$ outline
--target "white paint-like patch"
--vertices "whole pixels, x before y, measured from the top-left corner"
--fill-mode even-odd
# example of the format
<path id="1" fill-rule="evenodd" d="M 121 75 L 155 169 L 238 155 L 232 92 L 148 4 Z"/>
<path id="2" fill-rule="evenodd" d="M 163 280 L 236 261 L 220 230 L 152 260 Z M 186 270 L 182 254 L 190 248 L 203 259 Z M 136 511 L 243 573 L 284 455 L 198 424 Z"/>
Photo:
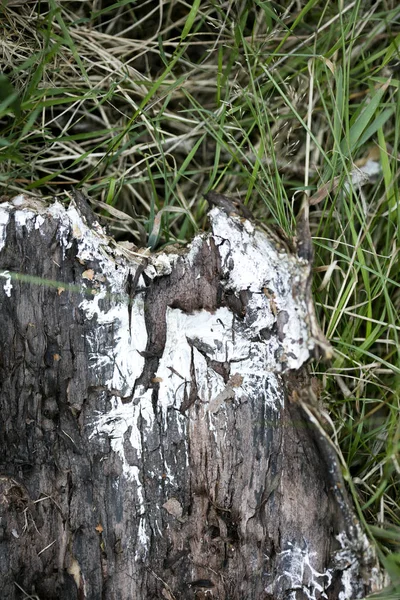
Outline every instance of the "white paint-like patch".
<path id="1" fill-rule="evenodd" d="M 276 399 L 281 397 L 277 392 L 279 385 L 278 375 L 288 369 L 298 369 L 309 357 L 313 344 L 306 320 L 308 308 L 300 292 L 295 299 L 294 285 L 301 286 L 307 277 L 309 266 L 298 259 L 278 252 L 265 235 L 259 232 L 246 220 L 244 228 L 239 219 L 235 228 L 231 219 L 215 208 L 211 214 L 213 233 L 217 242 L 225 275 L 224 284 L 225 290 L 238 294 L 245 289 L 252 293 L 244 320 L 236 318 L 228 308 L 222 307 L 212 314 L 204 310 L 189 315 L 177 309 L 167 308 L 167 336 L 165 349 L 156 376 L 161 379 L 159 401 L 165 416 L 167 408 L 180 408 L 190 393 L 190 382 L 194 371 L 199 400 L 209 404 L 224 393 L 226 388 L 223 378 L 210 367 L 210 361 L 231 364 L 231 375 L 236 374 L 242 378 L 242 383 L 235 388 L 235 399 L 261 395 L 267 405 L 272 408 L 277 408 Z M 195 239 L 186 258 L 190 265 L 204 240 L 200 237 Z"/>
<path id="2" fill-rule="evenodd" d="M 20 210 L 14 211 L 14 214 L 16 226 L 21 228 L 25 227 L 29 232 L 33 229 L 40 229 L 44 222 L 44 218 L 35 211 L 37 211 L 36 206 L 30 207 L 29 203 L 25 208 L 25 203 L 26 198 L 23 196 L 19 197 L 25 201 L 19 201 L 17 206 L 21 205 Z M 12 202 L 13 206 L 14 205 L 15 198 Z"/>
<path id="3" fill-rule="evenodd" d="M 60 236 L 64 236 L 67 231 L 69 235 L 64 247 L 68 248 L 72 246 L 73 240 L 77 241 L 78 249 L 77 257 L 82 261 L 99 260 L 101 266 L 108 266 L 108 271 L 110 272 L 111 253 L 107 256 L 102 253 L 102 248 L 107 248 L 108 244 L 108 239 L 103 233 L 99 234 L 87 227 L 80 214 L 72 202 L 67 211 L 59 203 L 55 203 L 50 209 L 53 216 L 58 217 L 65 229 L 60 229 Z"/>
<path id="4" fill-rule="evenodd" d="M 166 462 L 165 461 L 164 466 L 166 478 L 166 480 L 169 484 L 173 484 L 174 482 L 176 473 L 172 470 L 171 466 Z M 162 459 L 162 450 L 160 446 L 160 451 L 161 457 Z M 182 422 L 182 419 L 180 419 L 180 422 Z"/>
<path id="5" fill-rule="evenodd" d="M 70 247 L 69 233 L 71 224 L 66 214 L 66 210 L 62 204 L 56 201 L 47 209 L 47 212 L 50 216 L 58 221 L 58 239 L 64 249 L 66 249 L 66 247 Z"/>
<path id="6" fill-rule="evenodd" d="M 339 592 L 338 600 L 347 600 L 354 597 L 353 592 L 354 574 L 352 569 L 346 569 L 342 574 L 341 581 L 343 588 L 343 590 Z"/>
<path id="7" fill-rule="evenodd" d="M 9 212 L 4 205 L 0 208 L 0 251 L 4 248 L 6 239 L 6 231 L 9 220 Z"/>
<path id="8" fill-rule="evenodd" d="M 7 279 L 3 287 L 3 288 L 5 292 L 8 297 L 11 297 L 11 291 L 13 287 L 12 283 L 11 282 L 11 276 L 9 272 L 10 271 L 2 271 L 4 272 L 0 272 L 0 277 Z"/>
<path id="9" fill-rule="evenodd" d="M 95 436 L 108 436 L 112 450 L 121 458 L 124 477 L 129 481 L 135 482 L 135 490 L 138 502 L 137 510 L 139 514 L 138 543 L 135 555 L 136 560 L 145 558 L 149 548 L 150 540 L 147 530 L 147 524 L 145 516 L 146 506 L 140 474 L 141 470 L 140 466 L 142 451 L 142 434 L 147 429 L 152 430 L 154 415 L 151 400 L 151 389 L 139 399 L 134 402 L 122 403 L 121 399 L 115 396 L 111 398 L 112 407 L 107 413 L 99 415 L 93 424 L 93 429 L 89 437 L 91 439 Z M 130 450 L 126 451 L 127 444 Z"/>
<path id="10" fill-rule="evenodd" d="M 185 430 L 184 418 L 177 412 L 190 397 L 192 374 L 196 381 L 196 398 L 214 408 L 212 413 L 223 410 L 225 404 L 233 395 L 239 400 L 260 395 L 270 408 L 280 408 L 279 374 L 289 368 L 298 368 L 308 359 L 312 343 L 304 320 L 307 313 L 306 304 L 299 306 L 299 301 L 294 299 L 293 285 L 306 273 L 298 273 L 308 267 L 296 259 L 277 252 L 265 236 L 257 232 L 251 224 L 243 228 L 239 222 L 237 227 L 222 213 L 214 210 L 213 227 L 226 275 L 224 288 L 237 294 L 247 289 L 253 294 L 244 320 L 235 317 L 227 307 L 221 307 L 213 314 L 203 310 L 189 315 L 178 309 L 167 308 L 166 318 L 167 332 L 165 348 L 156 375 L 159 385 L 158 402 L 166 425 L 167 411 L 173 407 L 179 425 Z M 128 311 L 118 304 L 104 314 L 100 308 L 102 298 L 100 294 L 95 299 L 85 300 L 81 305 L 88 318 L 96 318 L 100 327 L 97 341 L 95 334 L 91 340 L 91 363 L 94 369 L 103 369 L 108 365 L 114 365 L 112 377 L 105 383 L 109 389 L 117 389 L 122 396 L 129 394 L 142 370 L 144 361 L 138 353 L 145 348 L 146 334 L 143 311 L 140 298 L 135 298 L 132 309 L 132 324 L 136 328 L 133 342 L 128 333 Z M 113 448 L 121 458 L 125 476 L 140 483 L 138 470 L 127 462 L 123 443 L 125 435 L 140 456 L 141 442 L 137 420 L 144 417 L 149 431 L 152 426 L 152 409 L 149 395 L 142 397 L 143 390 L 136 390 L 133 404 L 124 404 L 115 396 L 112 409 L 105 415 L 100 415 L 94 424 L 96 431 L 109 435 Z M 102 241 L 92 239 L 76 211 L 69 209 L 68 216 L 73 223 L 72 232 L 78 243 L 78 256 L 82 259 L 95 259 Z M 221 375 L 212 368 L 211 361 L 231 364 L 231 375 L 235 375 L 240 382 L 231 394 Z M 153 269 L 152 275 L 169 273 L 177 257 L 165 254 L 150 260 L 149 272 Z M 114 323 L 115 343 L 107 355 L 101 348 L 101 326 Z M 205 238 L 198 237 L 191 244 L 186 260 L 189 265 L 193 262 Z M 117 269 L 113 275 L 115 289 L 121 289 L 127 271 Z M 273 330 L 283 310 L 285 319 L 281 320 L 280 339 Z M 107 264 L 101 268 L 107 273 Z M 210 415 L 210 428 L 214 418 Z M 102 252 L 96 259 L 102 260 Z"/>
<path id="11" fill-rule="evenodd" d="M 204 241 L 204 240 L 203 236 L 199 235 L 190 243 L 188 253 L 186 257 L 186 260 L 190 267 L 192 267 L 199 251 Z"/>
<path id="12" fill-rule="evenodd" d="M 369 585 L 372 592 L 381 590 L 388 583 L 379 568 L 374 549 L 370 544 L 365 534 L 359 525 L 354 525 L 351 540 L 345 531 L 339 533 L 336 537 L 340 545 L 339 549 L 335 551 L 332 560 L 334 567 L 327 569 L 323 576 L 327 578 L 325 589 L 329 586 L 333 576 L 339 570 L 341 573 L 340 580 L 342 588 L 338 595 L 338 600 L 349 600 L 350 598 L 359 599 L 364 598 L 364 577 L 363 572 L 367 572 L 370 574 L 369 581 Z M 326 597 L 324 593 L 320 596 Z"/>
<path id="13" fill-rule="evenodd" d="M 95 232 L 89 229 L 73 204 L 66 211 L 62 205 L 55 203 L 50 209 L 52 216 L 57 217 L 61 224 L 59 228 L 60 242 L 65 249 L 69 249 L 74 239 L 77 244 L 77 256 L 83 263 L 93 261 L 98 265 L 98 269 L 105 278 L 106 284 L 98 294 L 82 301 L 80 306 L 89 320 L 95 319 L 96 323 L 86 341 L 90 348 L 89 361 L 98 381 L 103 381 L 103 385 L 116 394 L 111 398 L 111 408 L 107 413 L 99 415 L 92 425 L 93 429 L 91 435 L 106 435 L 110 440 L 111 446 L 121 459 L 124 475 L 128 480 L 136 482 L 139 504 L 143 507 L 144 503 L 138 465 L 141 457 L 141 437 L 139 426 L 143 429 L 142 419 L 146 421 L 148 429 L 152 428 L 153 416 L 150 391 L 133 402 L 123 403 L 121 398 L 132 394 L 136 380 L 142 372 L 144 360 L 140 354 L 146 347 L 147 337 L 144 316 L 143 302 L 139 295 L 133 302 L 131 313 L 131 332 L 129 328 L 128 298 L 123 294 L 124 286 L 129 270 L 135 268 L 109 249 L 109 240 L 101 230 Z M 136 454 L 135 464 L 126 455 L 125 444 L 129 445 Z M 105 341 L 112 330 L 112 341 L 105 347 Z"/>

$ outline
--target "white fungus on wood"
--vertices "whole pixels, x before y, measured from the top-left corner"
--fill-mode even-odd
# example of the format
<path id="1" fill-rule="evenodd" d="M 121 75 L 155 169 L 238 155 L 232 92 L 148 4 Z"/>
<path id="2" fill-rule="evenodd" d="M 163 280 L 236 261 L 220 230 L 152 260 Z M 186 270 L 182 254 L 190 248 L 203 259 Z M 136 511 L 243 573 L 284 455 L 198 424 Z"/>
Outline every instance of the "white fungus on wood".
<path id="1" fill-rule="evenodd" d="M 138 564 L 146 558 L 151 546 L 151 536 L 163 535 L 163 511 L 184 526 L 187 522 L 182 503 L 173 495 L 158 507 L 150 529 L 147 513 L 149 509 L 144 480 L 159 475 L 142 471 L 141 460 L 160 417 L 160 430 L 165 432 L 172 420 L 185 442 L 186 466 L 189 472 L 189 445 L 215 442 L 217 461 L 233 441 L 229 439 L 228 424 L 232 422 L 232 406 L 242 408 L 256 398 L 262 408 L 261 414 L 278 419 L 285 407 L 284 376 L 300 369 L 309 360 L 316 345 L 308 296 L 311 264 L 281 249 L 268 236 L 248 221 L 215 208 L 210 213 L 211 232 L 196 237 L 185 253 L 176 254 L 160 253 L 147 256 L 146 282 L 169 276 L 179 262 L 190 270 L 205 243 L 217 250 L 220 267 L 220 284 L 225 296 L 244 297 L 245 311 L 240 317 L 226 302 L 215 308 L 186 311 L 174 304 L 165 308 L 165 342 L 153 376 L 157 386 L 157 416 L 151 388 L 142 385 L 141 378 L 145 365 L 149 335 L 143 293 L 137 293 L 129 299 L 126 288 L 128 274 L 134 275 L 142 259 L 109 238 L 98 224 L 89 227 L 74 203 L 67 208 L 57 202 L 49 207 L 22 195 L 0 205 L 0 249 L 4 247 L 11 212 L 17 229 L 28 233 L 41 228 L 48 218 L 57 221 L 58 242 L 65 255 L 72 248 L 76 248 L 76 258 L 90 277 L 82 275 L 79 285 L 87 292 L 79 307 L 88 322 L 93 324 L 86 334 L 85 345 L 91 380 L 107 393 L 106 410 L 101 410 L 85 425 L 88 439 L 107 441 L 120 460 L 123 479 L 135 488 L 137 521 L 135 559 Z M 320 571 L 321 557 L 317 556 L 305 531 L 302 547 L 293 544 L 282 534 L 282 547 L 275 552 L 274 565 L 281 579 L 264 590 L 273 595 L 276 585 L 293 592 L 285 598 L 296 600 L 298 592 L 309 600 L 328 597 L 325 592 L 334 575 L 335 566 Z M 339 600 L 362 597 L 353 582 L 359 579 L 358 555 L 367 556 L 371 549 L 361 529 L 354 528 L 355 540 L 349 541 L 345 533 L 337 537 L 336 561 L 344 572 Z M 236 523 L 239 538 L 244 540 L 254 524 L 259 498 L 265 490 L 253 490 L 249 484 L 243 491 L 239 504 L 241 513 L 247 516 Z M 12 274 L 5 270 L 0 273 L 6 296 L 13 298 Z M 190 386 L 194 387 L 198 412 L 183 409 Z M 162 457 L 165 476 L 172 487 L 176 476 L 171 463 Z M 270 476 L 268 458 L 262 455 L 257 466 L 265 468 L 265 479 Z M 379 570 L 375 570 L 371 587 L 379 588 L 381 583 Z M 239 433 L 256 436 L 249 423 Z M 194 555 L 202 543 L 199 535 L 192 549 Z M 220 473 L 218 465 L 218 478 L 234 477 L 235 473 Z M 228 536 L 227 527 L 219 516 L 220 529 Z M 163 453 L 162 440 L 159 447 L 155 446 L 153 452 Z M 146 280 L 141 276 L 138 287 L 145 287 Z M 265 429 L 269 424 L 261 423 L 259 429 Z M 368 560 L 374 564 L 373 552 Z M 238 454 L 247 452 L 240 448 Z"/>

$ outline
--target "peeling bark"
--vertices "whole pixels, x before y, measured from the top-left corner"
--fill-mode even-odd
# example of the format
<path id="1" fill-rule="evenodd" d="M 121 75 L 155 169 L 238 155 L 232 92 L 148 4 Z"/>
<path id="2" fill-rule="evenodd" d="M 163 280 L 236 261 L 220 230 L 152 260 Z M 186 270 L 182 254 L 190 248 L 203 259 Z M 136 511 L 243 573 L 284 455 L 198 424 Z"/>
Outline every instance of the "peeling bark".
<path id="1" fill-rule="evenodd" d="M 68 209 L 57 203 L 49 207 L 22 195 L 0 206 L 1 346 L 0 581 L 4 599 L 23 598 L 26 592 L 47 600 L 188 599 L 193 598 L 286 600 L 359 598 L 381 587 L 382 579 L 374 554 L 353 513 L 343 485 L 338 460 L 321 427 L 305 365 L 322 341 L 317 332 L 310 297 L 311 265 L 231 209 L 216 207 L 210 212 L 211 233 L 197 236 L 187 249 L 145 256 L 113 241 L 72 202 Z"/>

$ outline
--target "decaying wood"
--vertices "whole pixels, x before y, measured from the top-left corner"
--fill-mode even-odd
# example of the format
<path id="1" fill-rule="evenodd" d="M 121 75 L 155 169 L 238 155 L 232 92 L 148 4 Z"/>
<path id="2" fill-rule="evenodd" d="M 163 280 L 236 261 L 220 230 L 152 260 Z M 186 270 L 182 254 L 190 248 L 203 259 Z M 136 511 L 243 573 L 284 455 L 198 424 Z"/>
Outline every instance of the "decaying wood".
<path id="1" fill-rule="evenodd" d="M 197 236 L 189 247 L 149 256 L 110 240 L 95 222 L 90 227 L 73 202 L 68 209 L 57 203 L 49 207 L 22 195 L 0 206 L 1 331 L 0 580 L 3 598 L 13 599 L 35 594 L 42 600 L 187 599 L 193 598 L 283 600 L 360 598 L 381 586 L 381 576 L 374 554 L 353 513 L 343 485 L 338 461 L 319 423 L 305 365 L 322 338 L 318 339 L 309 295 L 310 263 L 290 252 L 234 210 L 216 207 L 210 212 L 211 232 Z"/>

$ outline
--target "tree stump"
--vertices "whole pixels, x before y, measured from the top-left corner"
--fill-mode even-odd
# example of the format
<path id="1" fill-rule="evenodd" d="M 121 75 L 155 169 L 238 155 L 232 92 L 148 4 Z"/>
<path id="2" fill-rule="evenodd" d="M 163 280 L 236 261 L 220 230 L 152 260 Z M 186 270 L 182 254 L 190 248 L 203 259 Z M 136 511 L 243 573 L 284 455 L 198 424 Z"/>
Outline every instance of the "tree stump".
<path id="1" fill-rule="evenodd" d="M 320 423 L 306 364 L 320 341 L 316 328 L 310 297 L 311 264 L 240 214 L 233 204 L 221 202 L 209 212 L 211 231 L 197 236 L 186 249 L 172 248 L 151 255 L 110 239 L 81 203 L 47 205 L 22 195 L 0 204 L 1 335 L 0 583 L 4 599 L 33 597 L 43 600 L 121 600 L 142 599 L 297 600 L 361 598 L 382 586 L 382 577 L 374 553 L 355 518 L 342 481 L 339 462 Z"/>

